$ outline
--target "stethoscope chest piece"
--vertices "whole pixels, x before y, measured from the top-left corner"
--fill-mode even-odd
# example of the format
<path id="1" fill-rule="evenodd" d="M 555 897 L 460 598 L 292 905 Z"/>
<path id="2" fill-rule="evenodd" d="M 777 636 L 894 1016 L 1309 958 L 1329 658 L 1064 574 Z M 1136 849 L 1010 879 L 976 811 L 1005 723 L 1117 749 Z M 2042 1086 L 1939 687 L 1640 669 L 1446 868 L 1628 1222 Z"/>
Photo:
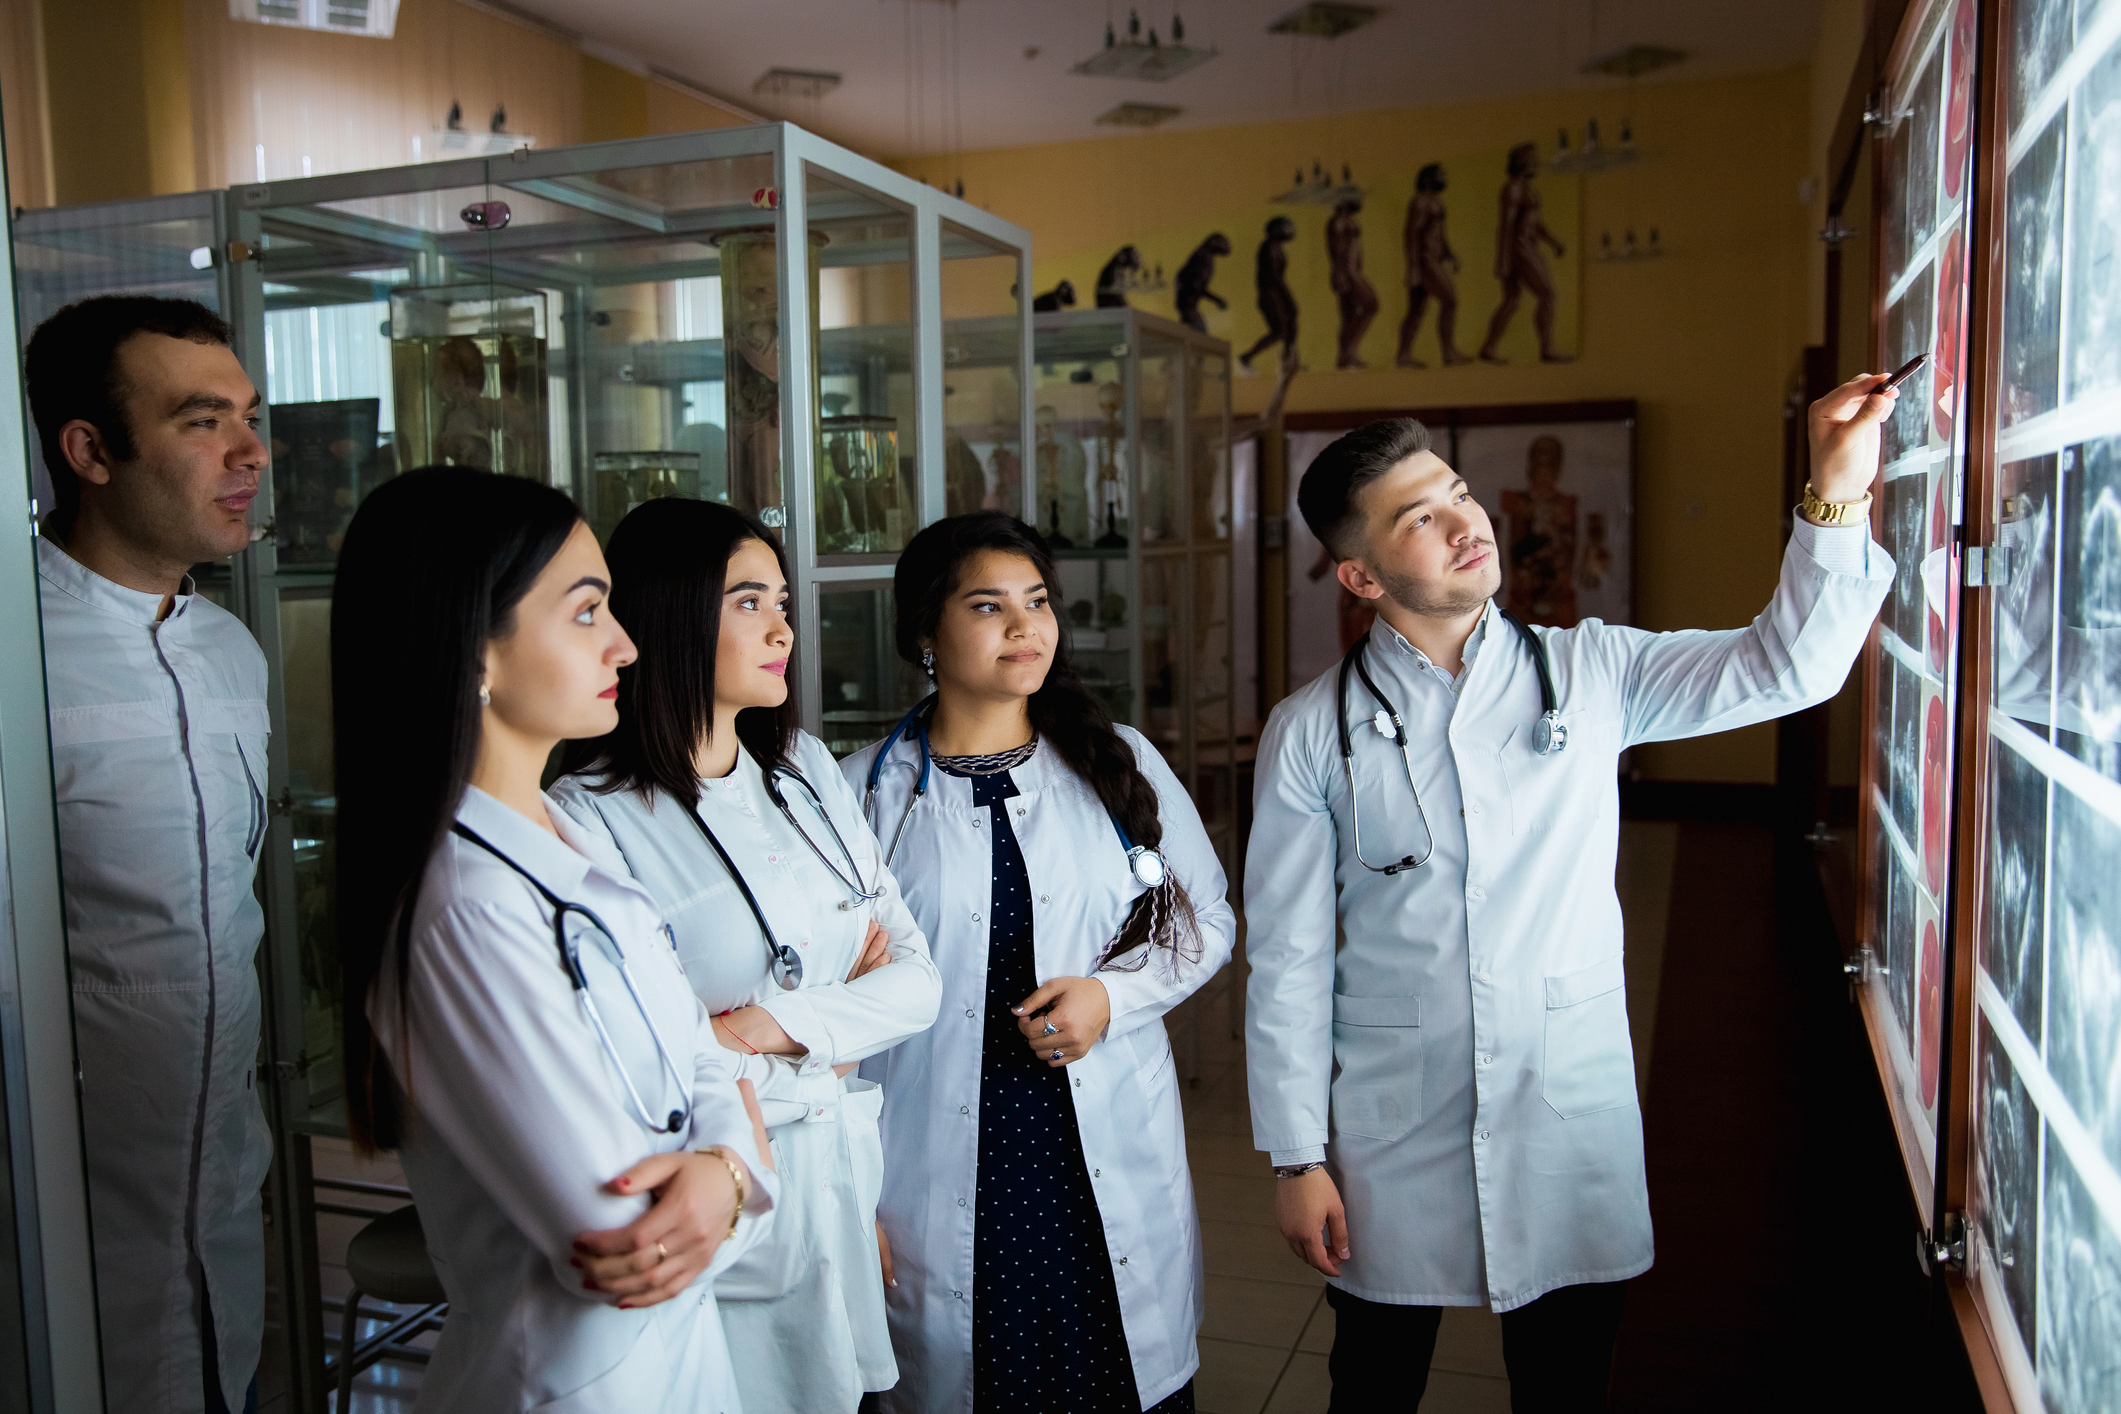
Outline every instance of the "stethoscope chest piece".
<path id="1" fill-rule="evenodd" d="M 783 990 L 792 991 L 801 988 L 804 972 L 804 966 L 802 956 L 791 946 L 769 937 L 769 948 L 772 954 L 771 973 L 777 985 Z"/>
<path id="2" fill-rule="evenodd" d="M 1534 725 L 1531 742 L 1534 752 L 1541 755 L 1558 754 L 1566 748 L 1568 737 L 1568 726 L 1560 721 L 1558 711 L 1549 710 L 1543 714 Z"/>
<path id="3" fill-rule="evenodd" d="M 1159 888 L 1168 878 L 1168 865 L 1161 853 L 1146 846 L 1132 846 L 1127 852 L 1130 869 L 1135 879 L 1146 888 Z"/>

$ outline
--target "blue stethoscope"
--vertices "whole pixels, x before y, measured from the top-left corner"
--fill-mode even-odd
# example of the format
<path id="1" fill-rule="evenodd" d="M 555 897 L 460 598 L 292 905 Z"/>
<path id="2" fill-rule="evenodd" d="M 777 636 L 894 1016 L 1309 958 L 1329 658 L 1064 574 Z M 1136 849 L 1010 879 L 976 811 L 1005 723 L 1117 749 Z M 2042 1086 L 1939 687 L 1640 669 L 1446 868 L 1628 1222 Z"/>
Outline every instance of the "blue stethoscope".
<path id="1" fill-rule="evenodd" d="M 456 834 L 488 852 L 528 881 L 554 909 L 554 937 L 561 959 L 577 997 L 625 1091 L 635 1117 L 651 1132 L 679 1133 L 693 1117 L 691 1083 L 677 1065 L 636 984 L 624 953 L 611 929 L 588 907 L 563 900 L 509 855 L 459 822 L 451 826 Z M 578 916 L 607 942 L 624 984 L 648 1030 L 663 1067 L 676 1083 L 684 1102 L 660 1120 L 650 1112 L 621 1059 L 588 987 L 577 944 L 566 926 L 569 915 Z M 667 923 L 662 930 L 667 942 L 672 938 Z"/>
<path id="2" fill-rule="evenodd" d="M 916 745 L 919 764 L 915 782 L 885 853 L 884 864 L 889 868 L 914 808 L 927 793 L 933 761 L 925 722 L 937 698 L 931 693 L 901 718 L 877 750 L 868 767 L 863 813 L 874 822 L 874 801 L 886 760 L 901 737 Z M 1107 814 L 1125 853 L 1133 877 L 1146 888 L 1154 889 L 1162 885 L 1168 877 L 1168 866 L 1160 851 L 1134 843 L 1118 819 Z"/>
<path id="3" fill-rule="evenodd" d="M 863 879 L 856 857 L 840 832 L 815 787 L 794 767 L 782 763 L 763 772 L 766 791 L 793 829 L 834 878 L 854 895 L 838 904 L 842 911 L 882 897 L 882 879 L 873 888 Z M 773 979 L 783 991 L 800 988 L 804 974 L 802 957 L 793 947 L 779 941 L 763 909 L 741 871 L 695 806 L 690 811 L 692 819 L 739 889 L 766 943 Z M 844 873 L 797 819 L 779 784 L 782 777 L 794 780 L 810 798 L 846 865 Z"/>

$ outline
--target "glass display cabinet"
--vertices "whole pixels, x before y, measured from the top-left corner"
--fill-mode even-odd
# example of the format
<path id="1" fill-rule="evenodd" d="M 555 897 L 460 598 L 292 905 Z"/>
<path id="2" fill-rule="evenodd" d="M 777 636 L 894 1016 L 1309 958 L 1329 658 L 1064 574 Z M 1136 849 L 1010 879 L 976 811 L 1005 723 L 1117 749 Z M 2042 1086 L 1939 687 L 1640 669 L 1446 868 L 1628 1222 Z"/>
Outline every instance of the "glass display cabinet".
<path id="1" fill-rule="evenodd" d="M 1012 460 L 1002 470 L 967 463 L 950 489 L 951 511 L 996 505 L 1035 523 L 1052 546 L 1062 574 L 1061 610 L 1076 670 L 1117 720 L 1134 726 L 1155 743 L 1191 793 L 1227 870 L 1236 858 L 1234 645 L 1229 346 L 1174 322 L 1125 308 L 1035 315 L 1032 450 L 1021 479 Z M 968 322 L 950 342 L 956 376 L 972 379 L 983 365 L 1008 367 L 1010 327 Z M 1029 494 L 1028 512 L 1012 490 L 1020 479 Z"/>
<path id="2" fill-rule="evenodd" d="M 1030 421 L 1030 329 L 1014 291 L 1030 287 L 1029 235 L 972 206 L 790 125 L 763 125 L 238 187 L 227 192 L 23 214 L 15 222 L 24 335 L 60 304 L 95 293 L 156 292 L 200 298 L 232 322 L 239 355 L 266 397 L 272 468 L 253 549 L 203 583 L 252 627 L 270 661 L 272 831 L 260 872 L 268 913 L 269 1101 L 295 1210 L 308 1202 L 304 1135 L 343 1134 L 333 893 L 334 804 L 327 637 L 336 553 L 352 515 L 369 489 L 406 468 L 448 462 L 544 480 L 573 496 L 601 537 L 632 507 L 658 496 L 696 496 L 742 506 L 782 534 L 791 558 L 802 723 L 843 754 L 883 734 L 913 686 L 892 648 L 890 580 L 896 554 L 919 527 L 943 515 L 963 466 L 1012 505 Z M 979 311 L 986 364 L 960 379 L 945 301 Z M 322 1369 L 296 1330 L 295 1366 Z M 288 1271 L 314 1267 L 313 1255 L 285 1249 Z"/>

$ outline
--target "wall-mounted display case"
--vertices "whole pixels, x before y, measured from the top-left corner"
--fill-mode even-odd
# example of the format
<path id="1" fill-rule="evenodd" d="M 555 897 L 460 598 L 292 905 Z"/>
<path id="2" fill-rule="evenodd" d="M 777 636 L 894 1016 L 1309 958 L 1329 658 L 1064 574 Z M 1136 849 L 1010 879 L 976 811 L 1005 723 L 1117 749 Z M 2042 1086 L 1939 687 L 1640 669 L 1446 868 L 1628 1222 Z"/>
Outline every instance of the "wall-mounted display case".
<path id="1" fill-rule="evenodd" d="M 1029 463 L 966 460 L 952 491 L 952 511 L 997 505 L 1036 524 L 1052 546 L 1062 574 L 1061 610 L 1076 670 L 1117 721 L 1132 724 L 1157 745 L 1193 796 L 1227 869 L 1236 859 L 1234 639 L 1229 347 L 1182 325 L 1125 308 L 1035 315 L 1033 411 Z M 975 380 L 1009 360 L 1008 326 L 969 320 L 950 344 L 953 379 Z"/>
<path id="2" fill-rule="evenodd" d="M 1030 430 L 1030 325 L 1012 291 L 1030 288 L 1029 235 L 985 212 L 790 125 L 764 125 L 239 187 L 226 192 L 21 214 L 14 223 L 24 335 L 58 306 L 95 293 L 152 292 L 199 298 L 232 322 L 238 353 L 265 398 L 273 472 L 255 510 L 255 547 L 201 582 L 251 626 L 270 660 L 272 830 L 260 871 L 268 912 L 269 1098 L 292 1210 L 307 1203 L 300 1136 L 341 1133 L 328 626 L 338 543 L 365 493 L 401 470 L 440 461 L 540 479 L 569 493 L 601 536 L 642 500 L 680 494 L 738 504 L 781 532 L 792 562 L 802 722 L 844 753 L 880 735 L 905 696 L 889 628 L 891 563 L 913 531 L 944 514 L 965 465 L 1006 500 Z M 973 378 L 951 371 L 945 291 L 976 307 L 989 358 Z M 309 1266 L 296 1238 L 284 1270 Z"/>

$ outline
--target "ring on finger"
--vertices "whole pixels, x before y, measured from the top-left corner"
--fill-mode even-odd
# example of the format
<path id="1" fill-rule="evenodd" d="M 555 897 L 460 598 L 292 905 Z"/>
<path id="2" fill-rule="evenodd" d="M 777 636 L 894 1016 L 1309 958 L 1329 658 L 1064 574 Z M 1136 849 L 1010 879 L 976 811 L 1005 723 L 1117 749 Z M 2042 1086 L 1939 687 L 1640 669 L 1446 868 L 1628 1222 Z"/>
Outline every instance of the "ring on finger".
<path id="1" fill-rule="evenodd" d="M 664 1242 L 659 1241 L 655 1244 L 658 1256 L 658 1265 L 669 1260 L 669 1253 L 667 1247 Z"/>
<path id="2" fill-rule="evenodd" d="M 1063 1060 L 1065 1053 L 1064 1049 L 1056 1048 L 1051 1054 L 1051 1059 L 1056 1061 Z"/>
<path id="3" fill-rule="evenodd" d="M 1043 1034 L 1049 1036 L 1059 1034 L 1060 1028 L 1049 1020 L 1046 1021 Z"/>

